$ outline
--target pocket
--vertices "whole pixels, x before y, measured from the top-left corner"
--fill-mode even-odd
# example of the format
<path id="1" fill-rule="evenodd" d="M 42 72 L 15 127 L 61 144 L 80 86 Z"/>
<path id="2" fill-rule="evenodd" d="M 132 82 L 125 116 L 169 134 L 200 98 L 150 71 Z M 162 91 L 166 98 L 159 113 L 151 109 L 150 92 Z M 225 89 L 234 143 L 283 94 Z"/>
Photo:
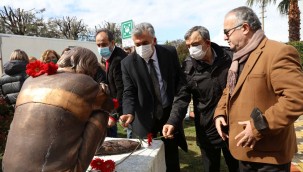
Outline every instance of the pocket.
<path id="1" fill-rule="evenodd" d="M 272 135 L 274 134 L 267 135 L 263 135 L 265 136 L 255 144 L 254 149 L 254 150 L 262 152 L 278 152 L 284 149 L 285 149 L 285 141 L 286 139 L 283 134 L 286 134 L 284 133 L 279 133 L 279 134 Z"/>

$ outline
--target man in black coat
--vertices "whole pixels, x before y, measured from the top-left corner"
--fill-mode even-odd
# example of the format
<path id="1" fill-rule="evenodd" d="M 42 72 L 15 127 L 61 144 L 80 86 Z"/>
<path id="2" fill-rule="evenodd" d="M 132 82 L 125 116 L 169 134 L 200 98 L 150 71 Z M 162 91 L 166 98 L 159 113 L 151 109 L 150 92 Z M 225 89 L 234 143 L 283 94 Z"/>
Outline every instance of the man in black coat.
<path id="1" fill-rule="evenodd" d="M 117 137 L 117 128 L 116 123 L 120 115 L 122 115 L 122 103 L 123 85 L 121 67 L 121 60 L 125 57 L 127 56 L 126 52 L 122 49 L 116 46 L 115 47 L 114 37 L 112 32 L 105 28 L 98 30 L 96 34 L 96 43 L 98 47 L 98 51 L 101 56 L 104 61 L 105 59 L 106 67 L 106 84 L 108 84 L 110 92 L 110 96 L 117 99 L 119 103 L 120 106 L 116 109 L 116 113 L 111 114 L 110 119 L 109 117 L 108 127 L 110 127 L 108 130 L 107 136 L 110 137 Z"/>
<path id="2" fill-rule="evenodd" d="M 220 167 L 221 151 L 222 149 L 229 171 L 238 171 L 238 161 L 232 157 L 228 149 L 227 142 L 223 141 L 216 130 L 213 120 L 214 112 L 218 102 L 226 85 L 227 72 L 231 63 L 231 53 L 225 49 L 210 41 L 209 31 L 205 27 L 199 26 L 195 26 L 188 31 L 185 35 L 186 44 L 190 52 L 190 56 L 186 58 L 182 65 L 182 70 L 186 77 L 186 82 L 175 97 L 171 113 L 166 125 L 163 128 L 163 135 L 169 138 L 174 131 L 182 122 L 185 116 L 185 115 L 192 96 L 194 108 L 196 134 L 197 142 L 201 150 L 205 172 L 220 172 Z"/>
<path id="3" fill-rule="evenodd" d="M 122 73 L 124 86 L 123 103 L 123 114 L 120 118 L 124 126 L 131 124 L 134 137 L 146 138 L 148 133 L 152 133 L 154 138 L 161 133 L 163 125 L 165 124 L 169 116 L 174 96 L 177 92 L 182 79 L 180 78 L 181 70 L 176 49 L 170 46 L 166 46 L 156 45 L 156 39 L 154 29 L 152 25 L 148 23 L 142 23 L 135 26 L 133 30 L 132 36 L 135 46 L 135 51 L 125 58 L 121 63 Z M 167 171 L 180 172 L 178 150 L 178 145 L 187 152 L 187 146 L 184 135 L 183 129 L 181 126 L 175 134 L 175 139 L 162 139 L 165 146 L 165 154 Z M 152 73 L 156 74 L 156 78 L 158 82 L 153 82 L 154 75 Z"/>

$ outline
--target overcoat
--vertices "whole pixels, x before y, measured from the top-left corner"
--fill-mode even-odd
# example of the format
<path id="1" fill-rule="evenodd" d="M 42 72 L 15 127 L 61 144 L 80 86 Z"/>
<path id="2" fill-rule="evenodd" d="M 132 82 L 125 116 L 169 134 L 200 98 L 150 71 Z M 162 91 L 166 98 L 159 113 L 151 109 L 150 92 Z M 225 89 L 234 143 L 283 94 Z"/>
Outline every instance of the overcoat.
<path id="1" fill-rule="evenodd" d="M 256 162 L 274 164 L 282 164 L 289 163 L 297 149 L 296 137 L 294 127 L 294 122 L 299 116 L 303 114 L 303 78 L 302 67 L 300 61 L 299 54 L 295 48 L 291 46 L 264 38 L 255 50 L 251 52 L 242 72 L 239 77 L 233 93 L 230 96 L 228 87 L 225 89 L 217 107 L 214 118 L 219 115 L 224 115 L 228 121 L 229 127 L 229 143 L 230 151 L 235 158 L 242 161 Z M 258 140 L 252 150 L 250 147 L 235 146 L 239 140 L 234 137 L 245 129 L 237 122 L 249 120 L 252 125 L 253 136 Z M 255 127 L 252 118 L 250 117 L 251 113 L 255 107 L 260 109 L 269 125 L 268 129 L 258 131 Z"/>

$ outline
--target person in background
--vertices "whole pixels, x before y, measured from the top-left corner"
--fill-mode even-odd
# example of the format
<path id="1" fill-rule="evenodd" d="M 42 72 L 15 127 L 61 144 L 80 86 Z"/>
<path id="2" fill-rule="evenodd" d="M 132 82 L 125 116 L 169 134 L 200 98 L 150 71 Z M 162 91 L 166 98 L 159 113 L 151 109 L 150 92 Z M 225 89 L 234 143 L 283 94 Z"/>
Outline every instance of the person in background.
<path id="1" fill-rule="evenodd" d="M 28 77 L 26 73 L 26 66 L 29 62 L 29 60 L 28 55 L 22 50 L 18 49 L 13 51 L 10 57 L 10 61 L 4 64 L 4 74 L 0 79 L 0 86 L 2 94 L 4 97 L 7 103 L 11 105 L 15 105 L 19 92 L 24 82 L 27 78 Z"/>
<path id="2" fill-rule="evenodd" d="M 38 59 L 37 58 L 33 56 L 30 56 L 29 59 L 29 63 L 34 62 Z"/>
<path id="3" fill-rule="evenodd" d="M 128 54 L 126 55 L 128 55 L 133 52 L 133 47 L 131 46 L 127 46 L 122 49 Z"/>
<path id="4" fill-rule="evenodd" d="M 51 74 L 37 75 L 35 72 L 39 73 L 33 63 L 28 69 L 36 77 L 29 77 L 25 82 L 20 92 L 17 102 L 13 120 L 9 132 L 2 163 L 2 171 L 45 171 L 49 172 L 60 171 L 74 171 L 81 172 L 86 171 L 96 151 L 98 145 L 103 143 L 106 133 L 106 129 L 108 118 L 108 114 L 113 110 L 113 104 L 105 84 L 100 84 L 93 80 L 98 62 L 96 55 L 91 50 L 80 47 L 75 47 L 74 49 L 64 54 L 58 62 L 59 69 L 57 73 L 53 67 Z"/>
<path id="5" fill-rule="evenodd" d="M 225 140 L 229 137 L 229 148 L 232 155 L 239 160 L 239 167 L 241 172 L 258 172 L 269 171 L 290 172 L 291 161 L 294 155 L 297 151 L 297 144 L 294 123 L 303 112 L 303 74 L 298 51 L 292 46 L 279 42 L 268 39 L 261 28 L 261 24 L 258 17 L 252 9 L 245 6 L 233 9 L 226 14 L 224 21 L 224 38 L 228 43 L 232 51 L 234 52 L 231 66 L 228 72 L 227 86 L 217 106 L 214 116 L 216 127 L 221 137 Z M 223 129 L 228 126 L 230 132 L 227 134 Z"/>
<path id="6" fill-rule="evenodd" d="M 192 96 L 194 107 L 196 136 L 198 145 L 201 151 L 204 170 L 206 172 L 220 172 L 221 149 L 230 172 L 234 172 L 238 171 L 238 161 L 233 158 L 229 152 L 227 144 L 219 135 L 214 124 L 213 119 L 214 111 L 226 85 L 227 72 L 231 63 L 231 52 L 210 41 L 209 31 L 204 26 L 195 26 L 188 30 L 184 37 L 185 39 L 186 45 L 189 50 L 190 56 L 185 59 L 182 65 L 182 70 L 186 77 L 187 82 L 181 88 L 174 100 L 173 107 L 166 125 L 163 128 L 163 136 L 170 137 L 176 128 L 181 125 L 186 113 Z"/>
<path id="7" fill-rule="evenodd" d="M 123 114 L 120 118 L 123 127 L 132 127 L 132 135 L 135 137 L 146 138 L 150 132 L 155 139 L 158 134 L 162 135 L 162 126 L 166 123 L 170 113 L 174 95 L 179 91 L 180 82 L 184 81 L 181 76 L 182 75 L 176 48 L 171 46 L 157 45 L 154 28 L 150 23 L 140 23 L 133 28 L 132 37 L 135 47 L 135 51 L 122 60 L 121 65 L 124 88 L 123 97 Z M 165 158 L 167 169 L 167 171 L 176 172 L 180 171 L 179 161 L 178 146 L 187 152 L 187 145 L 184 134 L 183 127 L 176 129 L 176 130 L 174 139 L 166 139 L 162 138 L 165 148 Z"/>
<path id="8" fill-rule="evenodd" d="M 60 58 L 60 56 L 56 51 L 52 50 L 47 50 L 43 52 L 41 59 L 42 62 L 47 63 L 52 62 L 56 64 L 57 62 Z"/>
<path id="9" fill-rule="evenodd" d="M 120 115 L 122 115 L 122 103 L 123 85 L 121 67 L 121 60 L 128 55 L 120 48 L 116 46 L 115 45 L 114 36 L 112 32 L 105 28 L 101 28 L 103 29 L 98 30 L 95 36 L 99 54 L 100 54 L 102 59 L 105 60 L 106 81 L 105 83 L 109 85 L 110 94 L 113 98 L 117 99 L 119 103 L 119 107 L 117 108 L 115 113 L 111 114 L 111 115 L 108 122 L 108 137 L 117 137 L 117 127 L 116 123 L 119 118 Z"/>

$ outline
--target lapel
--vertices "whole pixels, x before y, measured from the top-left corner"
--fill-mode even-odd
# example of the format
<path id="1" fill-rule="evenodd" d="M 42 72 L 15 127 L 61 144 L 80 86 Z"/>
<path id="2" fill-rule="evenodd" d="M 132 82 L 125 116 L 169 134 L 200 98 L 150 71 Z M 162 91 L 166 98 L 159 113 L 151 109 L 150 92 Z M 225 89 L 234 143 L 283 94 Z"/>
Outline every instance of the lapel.
<path id="1" fill-rule="evenodd" d="M 109 78 L 108 80 L 109 76 L 109 73 L 111 65 L 109 64 L 112 62 L 109 61 L 109 62 L 107 70 L 105 66 L 106 75 L 106 79 L 108 82 Z"/>
<path id="2" fill-rule="evenodd" d="M 133 66 L 136 70 L 138 76 L 138 80 L 141 81 L 140 84 L 145 85 L 149 91 L 153 96 L 153 92 L 152 83 L 147 67 L 146 62 L 139 56 L 135 53 L 133 55 L 134 59 L 133 62 L 134 66 Z"/>
<path id="3" fill-rule="evenodd" d="M 235 87 L 233 94 L 232 93 L 231 98 L 237 93 L 243 84 L 246 79 L 248 75 L 251 71 L 253 68 L 255 64 L 258 60 L 263 51 L 263 47 L 264 47 L 267 40 L 267 38 L 264 38 L 261 42 L 259 46 L 253 51 L 251 53 L 249 56 L 241 74 L 240 75 Z"/>
<path id="4" fill-rule="evenodd" d="M 156 44 L 155 46 L 157 54 L 158 61 L 161 75 L 163 82 L 165 90 L 166 92 L 167 85 L 167 81 L 168 75 L 167 77 L 168 71 L 167 71 L 168 69 L 167 62 L 168 61 L 164 60 L 170 58 L 165 56 L 167 55 L 162 51 L 161 50 Z M 170 65 L 172 65 L 171 63 Z"/>
<path id="5" fill-rule="evenodd" d="M 109 74 L 111 70 L 113 61 L 114 61 L 114 57 L 116 56 L 116 51 L 117 53 L 116 48 L 116 46 L 110 57 L 108 60 L 108 65 L 109 65 L 107 70 L 106 71 L 106 77 L 108 82 L 109 78 L 108 80 L 109 77 Z"/>
<path id="6" fill-rule="evenodd" d="M 117 53 L 117 48 L 116 46 L 110 57 L 108 61 L 109 62 L 109 66 L 108 71 L 110 71 L 110 67 L 111 68 L 116 56 L 117 56 L 118 51 Z"/>

